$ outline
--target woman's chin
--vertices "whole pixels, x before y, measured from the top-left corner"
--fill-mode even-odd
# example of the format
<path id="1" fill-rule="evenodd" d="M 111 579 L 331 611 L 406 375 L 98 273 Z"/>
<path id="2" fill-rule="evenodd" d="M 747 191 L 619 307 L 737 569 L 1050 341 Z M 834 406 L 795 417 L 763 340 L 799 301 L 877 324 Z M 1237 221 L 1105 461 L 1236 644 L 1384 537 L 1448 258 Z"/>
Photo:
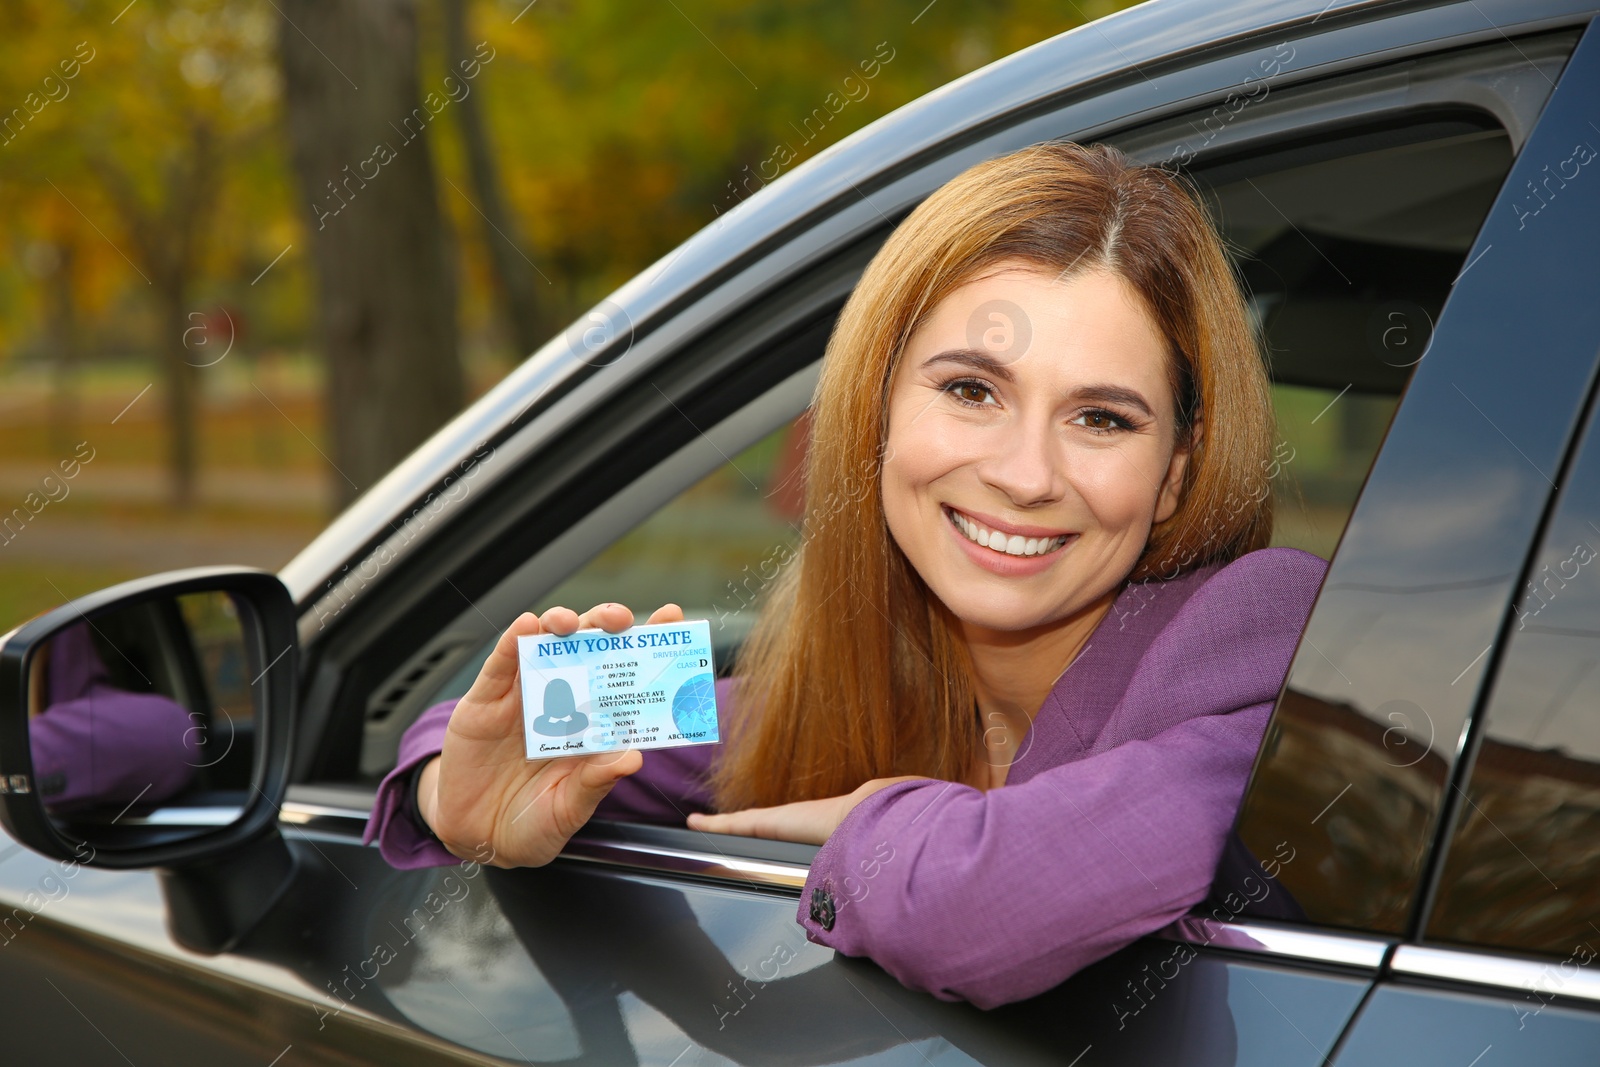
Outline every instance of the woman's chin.
<path id="1" fill-rule="evenodd" d="M 1080 613 L 1109 606 L 1113 591 L 1079 587 L 1073 590 L 1049 589 L 995 588 L 993 584 L 969 579 L 960 580 L 945 575 L 943 580 L 929 585 L 932 591 L 957 619 L 967 626 L 998 632 L 1020 632 L 1061 625 Z"/>
<path id="2" fill-rule="evenodd" d="M 956 618 L 969 627 L 1001 632 L 1027 631 L 1059 621 L 1063 617 L 1058 613 L 1042 606 L 1035 600 L 1019 598 L 979 598 L 970 591 L 964 595 L 953 597 L 940 597 Z"/>

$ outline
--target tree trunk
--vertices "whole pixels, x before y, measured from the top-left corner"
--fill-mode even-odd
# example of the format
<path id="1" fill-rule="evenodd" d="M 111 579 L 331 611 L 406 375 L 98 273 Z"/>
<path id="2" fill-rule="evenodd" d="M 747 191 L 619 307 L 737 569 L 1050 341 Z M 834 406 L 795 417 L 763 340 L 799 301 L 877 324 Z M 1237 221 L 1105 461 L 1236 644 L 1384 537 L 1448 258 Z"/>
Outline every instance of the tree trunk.
<path id="1" fill-rule="evenodd" d="M 483 221 L 482 234 L 511 339 L 520 358 L 531 354 L 547 339 L 536 293 L 536 270 L 525 250 L 515 221 L 505 199 L 479 98 L 482 84 L 462 79 L 462 71 L 474 69 L 475 57 L 476 42 L 469 42 L 467 22 L 467 0 L 443 0 L 446 57 L 452 74 L 471 89 L 455 106 L 476 200 L 474 213 Z"/>
<path id="2" fill-rule="evenodd" d="M 196 500 L 198 468 L 198 368 L 192 361 L 197 358 L 188 344 L 188 330 L 194 327 L 186 301 L 187 277 L 182 271 L 170 271 L 155 279 L 161 342 L 160 357 L 165 379 L 165 398 L 169 430 L 168 455 L 173 507 L 182 510 L 192 507 Z"/>
<path id="3" fill-rule="evenodd" d="M 52 452 L 65 455 L 79 439 L 80 406 L 78 376 L 80 360 L 80 332 L 77 327 L 78 311 L 76 297 L 77 250 L 74 242 L 66 237 L 51 242 L 55 253 L 55 264 L 49 278 L 48 313 L 49 331 L 53 349 L 52 373 L 53 377 L 51 426 Z"/>
<path id="4" fill-rule="evenodd" d="M 327 364 L 326 414 L 336 497 L 341 505 L 354 499 L 462 407 L 464 391 L 457 343 L 455 279 L 448 265 L 428 135 L 449 99 L 441 93 L 419 96 L 417 24 L 415 0 L 283 0 L 279 37 L 288 133 L 300 191 L 306 203 L 318 284 L 319 330 Z"/>
<path id="5" fill-rule="evenodd" d="M 219 153 L 213 131 L 204 117 L 190 116 L 188 144 L 168 158 L 163 188 L 166 198 L 149 205 L 141 197 L 133 180 L 110 157 L 95 153 L 90 158 L 144 265 L 142 272 L 155 290 L 160 333 L 156 349 L 166 382 L 169 474 L 174 508 L 187 509 L 195 504 L 199 462 L 199 364 L 192 344 L 215 341 L 194 335 L 193 308 L 185 306 L 221 178 L 216 163 Z"/>

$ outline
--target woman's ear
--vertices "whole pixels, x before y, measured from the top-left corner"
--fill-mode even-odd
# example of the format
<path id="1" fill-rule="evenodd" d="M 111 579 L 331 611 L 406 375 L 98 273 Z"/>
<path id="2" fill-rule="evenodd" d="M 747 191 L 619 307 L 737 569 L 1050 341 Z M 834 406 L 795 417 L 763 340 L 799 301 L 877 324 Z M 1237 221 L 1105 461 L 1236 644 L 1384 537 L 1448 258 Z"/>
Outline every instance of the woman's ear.
<path id="1" fill-rule="evenodd" d="M 1170 518 L 1176 511 L 1181 501 L 1185 474 L 1190 459 L 1203 438 L 1204 422 L 1197 413 L 1188 431 L 1176 444 L 1164 479 L 1158 494 L 1152 525 L 1159 524 Z"/>

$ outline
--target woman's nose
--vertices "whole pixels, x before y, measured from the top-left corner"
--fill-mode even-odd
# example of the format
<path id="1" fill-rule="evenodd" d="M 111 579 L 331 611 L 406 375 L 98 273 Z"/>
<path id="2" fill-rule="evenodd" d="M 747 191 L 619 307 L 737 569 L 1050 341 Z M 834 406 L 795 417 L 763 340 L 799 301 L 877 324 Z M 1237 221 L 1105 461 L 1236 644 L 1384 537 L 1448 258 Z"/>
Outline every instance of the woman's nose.
<path id="1" fill-rule="evenodd" d="M 1016 507 L 1036 506 L 1059 499 L 1064 493 L 1067 480 L 1062 450 L 1051 425 L 1045 420 L 1019 420 L 992 438 L 993 449 L 979 464 L 978 472 L 980 480 L 1006 495 Z"/>

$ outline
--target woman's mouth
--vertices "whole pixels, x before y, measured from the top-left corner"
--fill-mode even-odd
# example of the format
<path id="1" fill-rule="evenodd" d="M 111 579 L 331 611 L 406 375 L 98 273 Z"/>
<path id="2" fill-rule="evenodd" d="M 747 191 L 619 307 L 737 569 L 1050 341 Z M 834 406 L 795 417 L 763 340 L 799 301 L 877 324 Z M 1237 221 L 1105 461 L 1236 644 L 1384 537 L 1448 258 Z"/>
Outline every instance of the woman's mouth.
<path id="1" fill-rule="evenodd" d="M 1001 554 L 1017 557 L 1032 557 L 1043 556 L 1058 551 L 1073 538 L 1072 534 L 1041 537 L 1026 537 L 1020 534 L 1008 534 L 990 528 L 947 505 L 941 505 L 954 527 L 968 540 L 974 544 Z"/>

